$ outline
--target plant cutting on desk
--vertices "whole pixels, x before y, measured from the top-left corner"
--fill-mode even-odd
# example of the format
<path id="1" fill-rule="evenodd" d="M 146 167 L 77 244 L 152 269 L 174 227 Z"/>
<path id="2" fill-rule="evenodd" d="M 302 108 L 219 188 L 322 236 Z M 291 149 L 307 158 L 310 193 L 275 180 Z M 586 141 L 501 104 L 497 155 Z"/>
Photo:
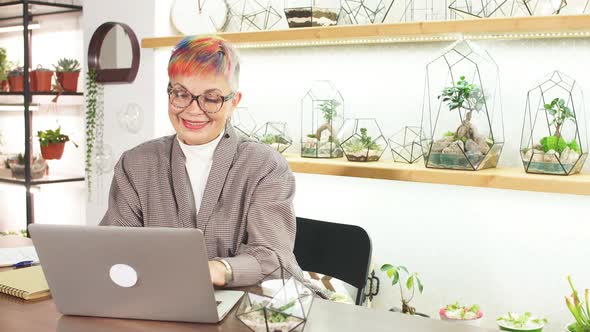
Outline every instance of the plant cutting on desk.
<path id="1" fill-rule="evenodd" d="M 402 266 L 396 266 L 389 264 L 385 264 L 381 266 L 381 271 L 385 272 L 388 277 L 392 279 L 392 286 L 399 285 L 399 287 L 402 303 L 402 307 L 401 312 L 412 315 L 419 314 L 417 315 L 427 316 L 423 314 L 417 313 L 415 308 L 409 305 L 414 297 L 416 290 L 422 295 L 424 287 L 419 277 L 417 272 L 410 273 L 406 267 Z M 402 285 L 402 277 L 401 272 L 408 276 L 405 281 L 405 287 L 411 295 L 404 294 L 404 288 Z M 399 311 L 399 308 L 394 308 L 389 311 Z"/>

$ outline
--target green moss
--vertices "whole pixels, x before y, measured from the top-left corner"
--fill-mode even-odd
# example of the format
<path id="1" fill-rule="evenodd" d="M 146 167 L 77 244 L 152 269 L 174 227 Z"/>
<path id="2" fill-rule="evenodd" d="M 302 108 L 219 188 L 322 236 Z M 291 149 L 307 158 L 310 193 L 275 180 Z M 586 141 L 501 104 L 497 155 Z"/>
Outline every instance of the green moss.
<path id="1" fill-rule="evenodd" d="M 545 153 L 551 150 L 557 151 L 558 153 L 562 153 L 563 151 L 568 145 L 564 139 L 562 137 L 558 138 L 555 136 L 548 136 L 541 139 L 540 143 L 543 147 L 543 149 Z"/>

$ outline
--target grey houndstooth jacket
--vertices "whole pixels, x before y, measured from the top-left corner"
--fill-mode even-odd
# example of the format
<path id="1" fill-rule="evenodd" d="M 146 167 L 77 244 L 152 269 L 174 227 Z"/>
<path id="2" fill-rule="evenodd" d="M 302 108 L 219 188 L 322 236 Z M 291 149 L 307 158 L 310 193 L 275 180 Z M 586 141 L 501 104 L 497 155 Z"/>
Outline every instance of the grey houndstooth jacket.
<path id="1" fill-rule="evenodd" d="M 243 286 L 256 284 L 262 277 L 274 271 L 281 264 L 297 274 L 301 273 L 293 253 L 296 225 L 294 210 L 292 202 L 295 192 L 295 180 L 286 160 L 277 152 L 264 144 L 241 138 L 229 124 L 214 153 L 213 161 L 200 208 L 197 215 L 191 186 L 185 167 L 185 158 L 175 135 L 149 141 L 123 153 L 115 168 L 108 204 L 108 209 L 100 224 L 117 226 L 197 228 L 203 231 L 209 258 L 222 257 L 231 265 L 234 277 L 229 286 Z"/>

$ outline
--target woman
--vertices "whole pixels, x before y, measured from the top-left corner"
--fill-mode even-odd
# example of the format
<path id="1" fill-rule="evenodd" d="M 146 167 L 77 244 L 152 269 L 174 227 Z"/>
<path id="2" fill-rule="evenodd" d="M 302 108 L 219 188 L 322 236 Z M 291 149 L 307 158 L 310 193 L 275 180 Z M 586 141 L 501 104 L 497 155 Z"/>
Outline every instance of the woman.
<path id="1" fill-rule="evenodd" d="M 217 286 L 242 286 L 255 284 L 264 276 L 282 265 L 293 271 L 300 271 L 293 254 L 296 225 L 292 201 L 295 191 L 295 182 L 286 160 L 278 153 L 266 145 L 242 138 L 232 129 L 229 119 L 243 96 L 238 90 L 239 60 L 235 50 L 224 40 L 214 37 L 186 37 L 173 50 L 168 67 L 169 83 L 167 91 L 169 96 L 168 115 L 177 135 L 152 140 L 123 153 L 116 166 L 110 192 L 108 209 L 100 224 L 117 226 L 197 228 L 203 231 L 209 258 L 209 267 L 213 284 Z"/>

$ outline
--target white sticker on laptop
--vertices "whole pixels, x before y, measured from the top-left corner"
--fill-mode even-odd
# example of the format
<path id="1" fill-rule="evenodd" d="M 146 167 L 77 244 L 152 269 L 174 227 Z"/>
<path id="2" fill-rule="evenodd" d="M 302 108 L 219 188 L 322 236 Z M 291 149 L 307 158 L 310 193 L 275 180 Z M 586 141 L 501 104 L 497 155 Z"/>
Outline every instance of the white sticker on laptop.
<path id="1" fill-rule="evenodd" d="M 136 271 L 131 266 L 124 264 L 114 264 L 110 269 L 109 274 L 112 281 L 117 285 L 121 287 L 127 288 L 132 287 L 136 284 L 138 280 L 138 276 Z"/>

